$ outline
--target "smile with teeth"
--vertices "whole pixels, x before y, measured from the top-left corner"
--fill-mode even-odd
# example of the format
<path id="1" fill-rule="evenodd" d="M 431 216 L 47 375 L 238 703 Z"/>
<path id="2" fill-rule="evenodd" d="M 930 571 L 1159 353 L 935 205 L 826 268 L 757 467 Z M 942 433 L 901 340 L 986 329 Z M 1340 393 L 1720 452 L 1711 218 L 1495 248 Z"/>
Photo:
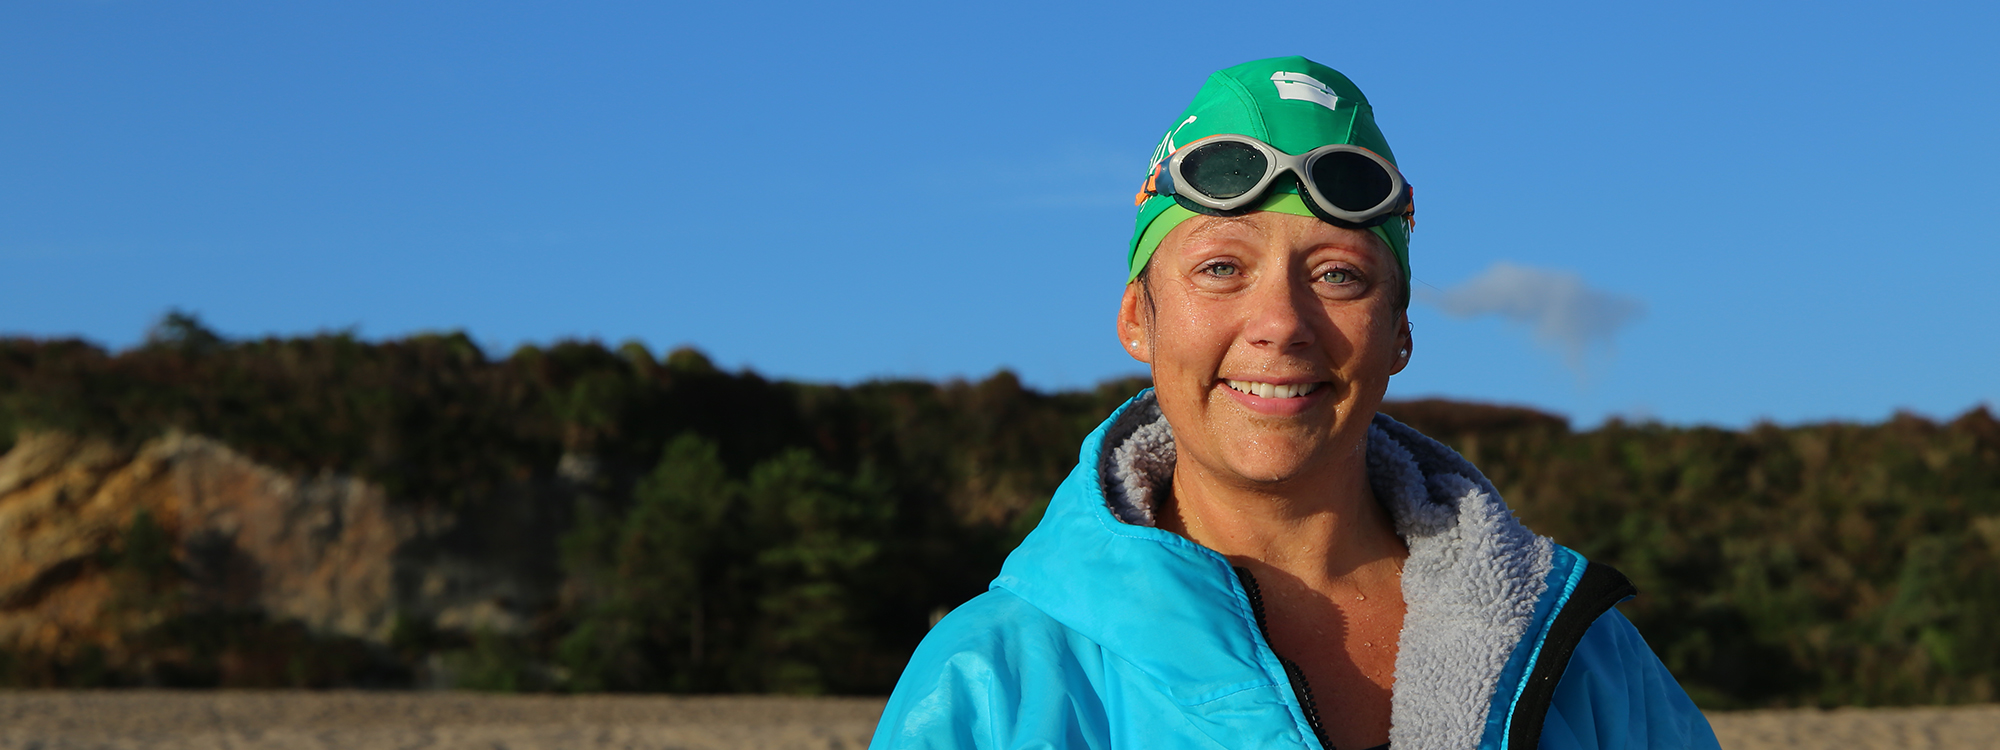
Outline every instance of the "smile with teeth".
<path id="1" fill-rule="evenodd" d="M 1297 398 L 1306 396 L 1319 388 L 1322 383 L 1318 382 L 1291 384 L 1278 384 L 1249 381 L 1225 379 L 1223 382 L 1230 388 L 1239 392 L 1264 398 Z"/>

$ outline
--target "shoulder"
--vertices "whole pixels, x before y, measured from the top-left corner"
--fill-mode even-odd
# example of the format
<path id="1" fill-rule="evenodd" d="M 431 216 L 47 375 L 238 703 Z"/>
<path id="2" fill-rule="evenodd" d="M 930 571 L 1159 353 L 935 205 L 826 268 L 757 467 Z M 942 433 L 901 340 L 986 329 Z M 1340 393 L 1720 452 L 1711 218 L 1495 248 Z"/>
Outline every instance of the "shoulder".
<path id="1" fill-rule="evenodd" d="M 905 670 L 904 682 L 930 674 L 982 673 L 995 672 L 1019 673 L 1047 668 L 1051 664 L 1077 662 L 1082 655 L 1078 651 L 1095 651 L 1096 647 L 1023 598 L 1003 589 L 991 589 L 951 611 L 925 636 Z"/>
<path id="2" fill-rule="evenodd" d="M 1559 682 L 1543 725 L 1540 747 L 1546 750 L 1592 749 L 1601 750 L 1659 750 L 1687 748 L 1714 749 L 1719 745 L 1707 721 L 1633 626 L 1620 612 L 1611 608 L 1595 620 L 1579 642 Z"/>
<path id="3" fill-rule="evenodd" d="M 1024 600 L 1004 590 L 991 590 L 958 607 L 935 626 L 913 654 L 886 707 L 870 748 L 1007 748 L 1021 738 L 1072 737 L 1071 747 L 1090 746 L 1085 736 L 1101 736 L 1101 732 L 1088 731 L 1103 721 L 1095 687 L 1103 675 L 1100 649 Z"/>

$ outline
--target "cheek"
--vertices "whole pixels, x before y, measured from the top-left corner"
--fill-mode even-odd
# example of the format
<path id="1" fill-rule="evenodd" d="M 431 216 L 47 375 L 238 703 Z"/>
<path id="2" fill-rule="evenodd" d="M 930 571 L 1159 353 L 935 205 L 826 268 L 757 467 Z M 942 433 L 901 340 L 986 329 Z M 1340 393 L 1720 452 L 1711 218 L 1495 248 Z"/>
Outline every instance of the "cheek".
<path id="1" fill-rule="evenodd" d="M 1392 313 L 1353 308 L 1339 309 L 1330 309 L 1320 325 L 1328 356 L 1342 369 L 1355 368 L 1371 369 L 1382 363 L 1393 360 L 1400 345 L 1400 319 Z"/>
<path id="2" fill-rule="evenodd" d="M 1399 351 L 1402 347 L 1401 331 L 1403 323 L 1400 316 L 1393 313 L 1377 315 L 1370 322 L 1370 354 L 1373 358 L 1384 359 L 1392 365 L 1400 359 Z"/>
<path id="3" fill-rule="evenodd" d="M 1156 319 L 1154 351 L 1167 361 L 1156 361 L 1155 366 L 1167 365 L 1179 369 L 1213 369 L 1215 362 L 1229 348 L 1231 327 L 1212 309 L 1183 303 L 1170 307 L 1163 305 L 1159 308 L 1160 316 Z"/>

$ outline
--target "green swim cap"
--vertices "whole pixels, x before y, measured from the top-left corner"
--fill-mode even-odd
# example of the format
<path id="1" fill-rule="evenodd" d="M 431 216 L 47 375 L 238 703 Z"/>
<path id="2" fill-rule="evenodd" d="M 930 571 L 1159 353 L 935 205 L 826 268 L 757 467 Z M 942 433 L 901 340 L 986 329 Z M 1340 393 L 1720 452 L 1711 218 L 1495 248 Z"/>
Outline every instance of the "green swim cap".
<path id="1" fill-rule="evenodd" d="M 1161 139 L 1146 165 L 1150 175 L 1152 166 L 1181 146 L 1215 134 L 1235 134 L 1257 138 L 1287 153 L 1301 154 L 1324 145 L 1349 144 L 1366 148 L 1395 164 L 1396 159 L 1373 119 L 1372 108 L 1358 88 L 1342 73 L 1302 57 L 1292 56 L 1253 61 L 1212 74 L 1190 104 Z M 1128 282 L 1137 278 L 1161 240 L 1178 224 L 1198 214 L 1181 207 L 1171 196 L 1145 196 L 1143 191 L 1128 256 Z M 1404 298 L 1409 296 L 1408 226 L 1394 219 L 1370 229 L 1394 251 L 1401 269 Z M 1258 209 L 1313 217 L 1298 192 L 1296 182 L 1282 178 Z"/>

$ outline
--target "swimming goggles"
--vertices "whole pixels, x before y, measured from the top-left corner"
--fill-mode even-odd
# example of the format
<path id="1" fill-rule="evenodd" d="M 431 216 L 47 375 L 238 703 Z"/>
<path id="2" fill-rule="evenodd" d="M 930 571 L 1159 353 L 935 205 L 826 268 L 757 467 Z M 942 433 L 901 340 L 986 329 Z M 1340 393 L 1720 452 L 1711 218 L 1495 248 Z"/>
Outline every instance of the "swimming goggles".
<path id="1" fill-rule="evenodd" d="M 1395 216 L 1413 220 L 1412 190 L 1395 165 L 1366 148 L 1345 144 L 1324 145 L 1300 155 L 1287 154 L 1258 139 L 1236 134 L 1219 134 L 1189 143 L 1156 164 L 1136 202 L 1142 203 L 1152 195 L 1172 196 L 1182 207 L 1201 214 L 1228 215 L 1258 204 L 1281 174 L 1289 172 L 1299 181 L 1308 206 L 1318 218 L 1337 226 L 1363 228 L 1377 226 Z"/>

